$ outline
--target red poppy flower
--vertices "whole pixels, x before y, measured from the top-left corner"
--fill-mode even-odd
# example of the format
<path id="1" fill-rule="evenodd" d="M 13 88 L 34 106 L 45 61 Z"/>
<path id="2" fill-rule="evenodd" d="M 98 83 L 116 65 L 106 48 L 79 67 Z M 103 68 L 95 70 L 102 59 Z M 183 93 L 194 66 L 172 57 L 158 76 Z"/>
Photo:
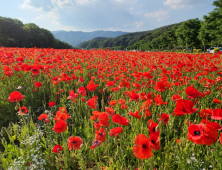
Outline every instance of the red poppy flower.
<path id="1" fill-rule="evenodd" d="M 15 91 L 11 93 L 7 100 L 11 102 L 17 102 L 21 101 L 24 97 L 20 92 L 16 91 Z"/>
<path id="2" fill-rule="evenodd" d="M 192 141 L 196 144 L 203 144 L 202 138 L 203 136 L 203 126 L 199 124 L 194 124 L 190 125 L 188 129 L 189 133 L 187 134 L 188 138 L 188 140 Z"/>
<path id="3" fill-rule="evenodd" d="M 118 102 L 118 104 L 125 104 L 127 102 L 123 99 L 119 99 Z"/>
<path id="4" fill-rule="evenodd" d="M 175 140 L 179 145 L 181 143 L 181 139 L 177 139 Z"/>
<path id="5" fill-rule="evenodd" d="M 118 137 L 119 135 L 119 133 L 123 133 L 122 129 L 124 128 L 121 127 L 117 127 L 110 130 L 110 136 L 113 136 Z"/>
<path id="6" fill-rule="evenodd" d="M 110 116 L 112 116 L 116 113 L 115 112 L 112 107 L 105 107 L 105 111 L 108 113 L 109 113 Z"/>
<path id="7" fill-rule="evenodd" d="M 90 146 L 90 150 L 93 149 L 101 144 L 103 142 L 99 141 L 95 140 L 94 142 L 93 140 L 93 143 L 91 147 Z"/>
<path id="8" fill-rule="evenodd" d="M 202 110 L 198 113 L 200 117 L 206 118 L 210 118 L 212 114 L 212 109 L 210 108 L 211 109 L 208 108 L 206 109 L 200 109 Z"/>
<path id="9" fill-rule="evenodd" d="M 140 159 L 147 159 L 153 156 L 152 149 L 150 145 L 150 141 L 149 138 L 147 138 L 144 134 L 141 134 L 137 135 L 134 141 L 135 144 L 133 148 L 133 152 L 136 157 Z"/>
<path id="10" fill-rule="evenodd" d="M 59 110 L 60 112 L 68 114 L 66 113 L 68 113 L 65 107 L 60 107 Z"/>
<path id="11" fill-rule="evenodd" d="M 144 117 L 145 119 L 148 115 L 148 117 L 152 116 L 152 114 L 150 110 L 149 109 L 145 109 L 147 110 L 144 110 Z"/>
<path id="12" fill-rule="evenodd" d="M 69 97 L 68 95 L 67 99 L 77 99 L 79 94 L 74 93 L 74 90 L 70 91 L 69 92 Z"/>
<path id="13" fill-rule="evenodd" d="M 39 87 L 43 86 L 43 83 L 39 82 L 37 82 L 33 85 L 37 88 L 41 88 Z"/>
<path id="14" fill-rule="evenodd" d="M 67 127 L 67 122 L 66 122 L 62 120 L 61 120 L 57 122 L 56 123 L 53 129 L 56 133 L 61 133 L 66 131 Z"/>
<path id="15" fill-rule="evenodd" d="M 201 123 L 199 124 L 194 124 L 190 125 L 188 129 L 189 133 L 187 134 L 188 138 L 188 140 L 192 141 L 196 144 L 203 144 L 210 145 L 214 143 L 218 137 L 218 135 L 217 131 L 213 126 L 208 124 L 206 125 L 205 125 Z"/>
<path id="16" fill-rule="evenodd" d="M 127 126 L 129 124 L 129 120 L 127 118 L 123 117 L 122 118 L 119 114 L 115 114 L 112 118 L 113 122 L 116 123 L 117 123 L 121 125 Z"/>
<path id="17" fill-rule="evenodd" d="M 193 108 L 194 106 L 193 102 L 189 100 L 185 100 L 181 99 L 180 101 L 179 99 L 176 103 L 176 109 L 175 107 L 173 115 L 176 116 L 183 116 L 185 114 L 190 114 L 195 112 L 199 109 L 197 108 Z"/>
<path id="18" fill-rule="evenodd" d="M 152 134 L 158 136 L 160 135 L 160 129 L 157 131 L 156 127 L 158 126 L 158 123 L 153 122 L 151 119 L 147 121 L 149 122 L 146 124 L 148 124 L 148 128 L 151 135 Z"/>
<path id="19" fill-rule="evenodd" d="M 89 91 L 93 91 L 97 89 L 95 88 L 99 86 L 99 85 L 94 83 L 92 80 L 91 80 L 87 86 L 86 87 Z"/>
<path id="20" fill-rule="evenodd" d="M 81 76 L 78 81 L 80 82 L 84 82 L 84 80 Z"/>
<path id="21" fill-rule="evenodd" d="M 143 104 L 141 107 L 142 111 L 144 109 L 146 109 L 144 110 L 149 109 L 150 106 L 153 105 L 153 100 L 151 99 L 147 99 Z"/>
<path id="22" fill-rule="evenodd" d="M 92 97 L 94 98 L 90 98 L 87 102 L 87 105 L 92 109 L 96 109 L 97 99 L 98 98 Z"/>
<path id="23" fill-rule="evenodd" d="M 127 118 L 123 117 L 122 118 L 122 119 L 120 123 L 118 124 L 125 126 L 129 125 L 129 120 Z"/>
<path id="24" fill-rule="evenodd" d="M 156 87 L 154 87 L 157 91 L 162 92 L 166 90 L 166 87 L 164 82 L 157 82 L 156 85 Z"/>
<path id="25" fill-rule="evenodd" d="M 117 104 L 117 101 L 116 100 L 112 100 L 108 103 L 112 106 L 113 106 Z"/>
<path id="26" fill-rule="evenodd" d="M 23 105 L 20 109 L 19 107 L 19 113 L 20 115 L 27 114 L 28 113 L 28 109 L 24 106 Z"/>
<path id="27" fill-rule="evenodd" d="M 80 147 L 83 143 L 83 142 L 82 138 L 77 136 L 77 137 L 70 136 L 68 139 L 68 146 L 69 150 L 73 150 L 72 149 L 76 150 L 80 149 Z"/>
<path id="28" fill-rule="evenodd" d="M 151 134 L 150 135 L 150 139 L 149 137 L 150 141 L 150 145 L 152 149 L 156 150 L 160 150 L 161 147 L 160 144 L 159 136 L 158 136 Z"/>
<path id="29" fill-rule="evenodd" d="M 122 104 L 121 107 L 123 109 L 128 109 L 128 106 L 124 104 Z"/>
<path id="30" fill-rule="evenodd" d="M 44 113 L 42 113 L 38 118 L 38 120 L 42 121 L 43 120 L 47 119 L 48 117 L 48 115 Z"/>
<path id="31" fill-rule="evenodd" d="M 101 126 L 101 124 L 97 121 L 95 121 L 94 126 L 95 129 L 99 129 Z"/>
<path id="32" fill-rule="evenodd" d="M 100 111 L 93 111 L 92 114 L 96 117 L 98 118 L 101 113 Z"/>
<path id="33" fill-rule="evenodd" d="M 221 104 L 221 100 L 217 99 L 213 99 L 213 103 L 220 104 Z"/>
<path id="34" fill-rule="evenodd" d="M 52 152 L 56 153 L 60 153 L 61 150 L 62 152 L 62 148 L 63 149 L 61 145 L 55 145 L 53 149 L 52 148 Z"/>
<path id="35" fill-rule="evenodd" d="M 54 119 L 56 121 L 61 121 L 59 120 L 65 121 L 69 118 L 71 117 L 71 116 L 64 112 L 64 113 L 60 111 L 58 111 L 57 110 L 56 115 Z"/>
<path id="36" fill-rule="evenodd" d="M 202 118 L 201 123 L 211 125 L 217 130 L 222 130 L 222 126 L 219 125 L 221 124 L 214 122 L 210 122 L 209 120 L 203 119 Z"/>
<path id="37" fill-rule="evenodd" d="M 120 123 L 122 121 L 122 117 L 118 114 L 116 114 L 112 117 L 113 123 Z"/>
<path id="38" fill-rule="evenodd" d="M 48 103 L 49 107 L 55 106 L 57 104 L 54 102 L 50 102 Z"/>
<path id="39" fill-rule="evenodd" d="M 173 95 L 171 99 L 173 100 L 171 101 L 177 101 L 182 99 L 180 95 L 176 94 L 174 95 Z"/>
<path id="40" fill-rule="evenodd" d="M 200 96 L 200 92 L 192 86 L 188 86 L 186 90 L 186 94 L 187 94 L 189 99 L 195 99 L 199 97 Z"/>
<path id="41" fill-rule="evenodd" d="M 106 127 L 110 125 L 109 121 L 108 123 L 109 118 L 109 114 L 105 112 L 101 112 L 103 113 L 100 113 L 98 119 L 99 117 L 99 121 L 100 125 Z"/>
<path id="42" fill-rule="evenodd" d="M 95 140 L 100 141 L 101 141 L 101 143 L 105 142 L 106 136 L 106 129 L 105 128 L 101 128 L 98 132 L 98 130 L 95 131 L 96 135 L 95 136 Z"/>
<path id="43" fill-rule="evenodd" d="M 215 108 L 212 112 L 212 114 L 211 118 L 215 120 L 222 120 L 222 109 L 218 108 L 216 110 Z"/>
<path id="44" fill-rule="evenodd" d="M 165 113 L 162 113 L 161 117 L 160 117 L 159 121 L 162 121 L 163 125 L 167 125 L 169 121 L 170 115 Z"/>
<path id="45" fill-rule="evenodd" d="M 155 96 L 154 100 L 156 104 L 155 103 L 156 107 L 158 105 L 162 105 L 167 104 L 167 102 L 163 102 L 162 100 L 162 96 L 160 95 L 155 95 Z"/>
<path id="46" fill-rule="evenodd" d="M 78 87 L 80 88 L 76 91 L 83 96 L 86 96 L 86 92 L 87 92 L 85 88 L 83 87 Z"/>
<path id="47" fill-rule="evenodd" d="M 129 101 L 136 100 L 138 102 L 139 102 L 138 98 L 139 100 L 139 94 L 131 92 L 129 95 L 130 99 Z"/>
<path id="48" fill-rule="evenodd" d="M 106 87 L 115 86 L 115 81 L 107 81 Z"/>
<path id="49" fill-rule="evenodd" d="M 136 118 L 141 119 L 141 116 L 139 115 L 139 111 L 135 111 L 135 113 L 131 112 L 129 112 L 129 116 L 130 115 Z"/>
<path id="50" fill-rule="evenodd" d="M 90 116 L 90 121 L 96 120 L 96 117 L 94 116 Z"/>
<path id="51" fill-rule="evenodd" d="M 35 75 L 36 75 L 40 73 L 40 68 L 38 66 L 34 66 L 31 68 L 31 72 Z"/>

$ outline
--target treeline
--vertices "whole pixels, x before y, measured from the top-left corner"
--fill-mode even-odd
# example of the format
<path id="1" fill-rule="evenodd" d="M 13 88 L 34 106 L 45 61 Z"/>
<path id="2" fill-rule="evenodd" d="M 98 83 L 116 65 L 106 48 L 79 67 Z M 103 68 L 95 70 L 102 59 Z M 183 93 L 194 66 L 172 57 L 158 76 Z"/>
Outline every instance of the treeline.
<path id="1" fill-rule="evenodd" d="M 42 48 L 46 48 L 51 47 L 49 48 L 64 49 L 70 49 L 73 47 L 67 43 L 54 38 L 53 34 L 48 30 L 40 27 L 33 23 L 23 24 L 20 20 L 3 17 L 0 17 L 0 46 L 9 47 L 23 47 L 30 48 L 35 47 Z"/>
<path id="2" fill-rule="evenodd" d="M 84 43 L 79 44 L 78 48 L 84 49 L 97 48 L 105 48 L 110 47 L 110 49 L 123 49 L 134 44 L 135 43 L 143 39 L 148 36 L 153 35 L 154 35 L 154 38 L 160 35 L 165 31 L 175 26 L 176 25 L 180 25 L 181 23 L 177 24 L 174 24 L 155 29 L 156 30 L 151 30 L 147 31 L 130 33 L 124 34 L 120 36 L 113 38 L 105 38 L 103 39 L 99 38 L 95 38 L 91 40 L 83 42 Z"/>
<path id="3" fill-rule="evenodd" d="M 127 50 L 139 49 L 143 51 L 148 50 L 154 49 L 157 50 L 171 49 L 182 48 L 191 48 L 191 51 L 193 47 L 198 48 L 200 48 L 201 44 L 201 40 L 197 38 L 198 34 L 199 34 L 199 30 L 201 27 L 201 21 L 198 19 L 192 19 L 177 25 L 166 30 L 160 34 L 159 32 L 154 32 L 150 35 L 147 36 L 139 41 L 128 47 L 127 46 Z"/>

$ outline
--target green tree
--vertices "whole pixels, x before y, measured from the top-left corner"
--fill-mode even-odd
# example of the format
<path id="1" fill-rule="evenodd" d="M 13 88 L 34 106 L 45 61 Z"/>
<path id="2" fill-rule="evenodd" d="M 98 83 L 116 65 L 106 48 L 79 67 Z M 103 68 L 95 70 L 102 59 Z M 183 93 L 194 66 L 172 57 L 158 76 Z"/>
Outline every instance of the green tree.
<path id="1" fill-rule="evenodd" d="M 194 46 L 195 47 L 197 48 L 200 44 L 200 40 L 197 37 L 199 30 L 201 26 L 201 22 L 200 20 L 196 18 L 196 19 L 189 20 L 185 22 L 184 22 L 178 27 L 176 31 L 176 35 L 178 39 L 178 43 L 183 46 L 182 47 L 182 49 L 185 45 L 187 47 L 191 47 L 191 52 Z"/>
<path id="2" fill-rule="evenodd" d="M 204 47 L 204 54 L 206 50 L 206 45 L 214 39 L 212 38 L 214 37 L 210 36 L 210 34 L 212 30 L 211 26 L 209 22 L 210 21 L 209 17 L 205 15 L 203 18 L 205 19 L 203 20 L 205 21 L 201 22 L 201 27 L 199 31 L 198 39 L 200 40 Z"/>

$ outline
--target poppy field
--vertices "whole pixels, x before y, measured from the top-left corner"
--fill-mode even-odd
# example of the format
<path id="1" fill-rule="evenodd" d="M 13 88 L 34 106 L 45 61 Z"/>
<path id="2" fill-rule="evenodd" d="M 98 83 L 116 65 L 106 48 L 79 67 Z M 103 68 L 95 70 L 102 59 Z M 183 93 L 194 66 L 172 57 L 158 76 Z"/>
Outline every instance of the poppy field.
<path id="1" fill-rule="evenodd" d="M 131 170 L 206 169 L 222 169 L 222 114 L 221 100 L 222 78 L 222 58 L 220 54 L 193 54 L 158 52 L 139 52 L 100 50 L 86 50 L 66 49 L 62 50 L 31 48 L 8 48 L 0 47 L 0 116 L 1 122 L 0 169 L 20 170 L 29 169 L 69 170 L 78 169 L 92 170 L 96 169 L 109 170 Z"/>

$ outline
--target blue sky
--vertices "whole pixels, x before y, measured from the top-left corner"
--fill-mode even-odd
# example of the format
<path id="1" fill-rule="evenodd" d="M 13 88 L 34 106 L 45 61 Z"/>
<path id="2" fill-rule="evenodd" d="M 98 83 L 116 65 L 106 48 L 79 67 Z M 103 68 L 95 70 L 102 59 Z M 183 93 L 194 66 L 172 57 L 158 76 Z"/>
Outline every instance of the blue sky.
<path id="1" fill-rule="evenodd" d="M 203 15 L 206 15 L 216 7 L 212 5 L 213 0 L 140 0 L 0 0 L 0 16 L 19 19 L 24 23 L 36 23 L 39 27 L 47 29 L 51 31 L 61 30 L 70 31 L 81 31 L 88 32 L 98 30 L 123 31 L 129 32 L 144 31 L 151 30 L 163 26 L 181 22 L 190 19 L 198 18 L 202 20 Z"/>

